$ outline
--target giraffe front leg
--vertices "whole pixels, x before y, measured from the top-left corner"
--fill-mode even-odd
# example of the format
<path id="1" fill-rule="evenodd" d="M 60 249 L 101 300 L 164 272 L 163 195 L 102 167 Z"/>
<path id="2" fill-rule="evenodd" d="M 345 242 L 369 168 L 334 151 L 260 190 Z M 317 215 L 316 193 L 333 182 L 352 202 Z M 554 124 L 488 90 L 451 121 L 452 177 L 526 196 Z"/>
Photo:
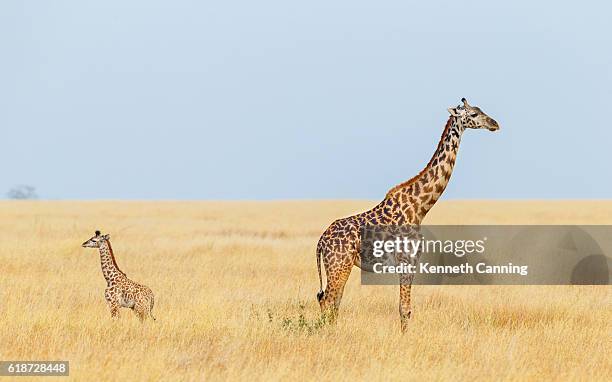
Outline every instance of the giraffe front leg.
<path id="1" fill-rule="evenodd" d="M 412 315 L 411 302 L 411 289 L 415 275 L 414 273 L 404 273 L 399 276 L 400 288 L 400 295 L 399 308 L 401 328 L 402 333 L 405 333 L 408 329 L 408 324 Z M 421 255 L 421 251 L 417 251 L 413 256 L 402 255 L 397 257 L 398 262 L 409 264 L 416 268 Z"/>
<path id="2" fill-rule="evenodd" d="M 408 330 L 408 322 L 412 314 L 412 284 L 415 274 L 413 273 L 402 273 L 399 278 L 400 286 L 400 301 L 399 305 L 400 317 L 400 322 L 403 334 Z M 421 251 L 416 251 L 412 257 L 409 253 L 398 255 L 395 260 L 399 263 L 410 264 L 413 268 L 416 267 L 421 256 Z"/>
<path id="3" fill-rule="evenodd" d="M 105 291 L 105 298 L 109 307 L 112 319 L 117 319 L 119 316 L 119 312 L 120 304 L 119 304 L 117 292 L 115 288 L 107 288 Z"/>
<path id="4" fill-rule="evenodd" d="M 410 318 L 412 314 L 411 305 L 411 290 L 412 282 L 414 275 L 400 275 L 400 295 L 399 308 L 401 328 L 402 333 L 405 333 L 408 329 L 408 323 Z"/>
<path id="5" fill-rule="evenodd" d="M 112 320 L 113 319 L 118 319 L 119 317 L 119 305 L 115 303 L 111 303 L 110 306 L 110 311 Z"/>

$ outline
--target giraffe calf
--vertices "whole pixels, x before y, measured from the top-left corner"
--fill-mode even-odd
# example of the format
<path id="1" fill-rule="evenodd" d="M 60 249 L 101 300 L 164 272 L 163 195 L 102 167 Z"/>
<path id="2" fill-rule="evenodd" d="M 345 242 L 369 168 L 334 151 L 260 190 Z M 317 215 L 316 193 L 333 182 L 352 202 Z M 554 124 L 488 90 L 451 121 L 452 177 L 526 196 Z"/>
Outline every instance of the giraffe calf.
<path id="1" fill-rule="evenodd" d="M 110 242 L 110 235 L 101 235 L 100 231 L 96 231 L 94 236 L 82 244 L 82 247 L 99 249 L 102 271 L 104 277 L 107 283 L 107 287 L 105 290 L 105 297 L 110 309 L 111 317 L 115 318 L 119 316 L 119 308 L 123 307 L 131 309 L 142 322 L 149 317 L 156 320 L 152 313 L 154 302 L 154 295 L 150 288 L 144 285 L 136 283 L 128 278 L 125 273 L 121 271 L 117 265 Z"/>

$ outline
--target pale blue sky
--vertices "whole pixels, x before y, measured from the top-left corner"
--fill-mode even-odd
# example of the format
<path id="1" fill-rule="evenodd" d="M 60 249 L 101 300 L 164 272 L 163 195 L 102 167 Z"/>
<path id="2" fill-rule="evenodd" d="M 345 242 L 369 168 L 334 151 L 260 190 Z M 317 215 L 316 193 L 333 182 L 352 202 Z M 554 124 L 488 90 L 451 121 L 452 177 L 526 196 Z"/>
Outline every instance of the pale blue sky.
<path id="1" fill-rule="evenodd" d="M 609 111 L 612 106 L 612 7 L 604 2 L 514 1 L 304 1 L 43 1 L 7 0 L 0 2 L 0 169 L 0 195 L 16 184 L 33 184 L 42 198 L 79 199 L 205 199 L 382 198 L 388 188 L 414 175 L 425 165 L 434 150 L 448 115 L 446 109 L 464 96 L 500 122 L 501 132 L 467 131 L 446 198 L 612 198 L 610 152 L 612 133 Z"/>

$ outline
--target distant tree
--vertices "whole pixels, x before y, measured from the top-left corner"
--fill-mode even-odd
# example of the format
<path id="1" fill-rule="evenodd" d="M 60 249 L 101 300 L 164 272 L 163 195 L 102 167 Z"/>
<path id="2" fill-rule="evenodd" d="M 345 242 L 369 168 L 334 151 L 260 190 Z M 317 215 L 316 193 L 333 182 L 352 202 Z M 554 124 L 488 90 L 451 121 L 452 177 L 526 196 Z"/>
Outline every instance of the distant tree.
<path id="1" fill-rule="evenodd" d="M 7 194 L 8 198 L 13 199 L 23 200 L 32 199 L 37 199 L 37 196 L 35 187 L 28 185 L 18 185 L 9 190 Z"/>

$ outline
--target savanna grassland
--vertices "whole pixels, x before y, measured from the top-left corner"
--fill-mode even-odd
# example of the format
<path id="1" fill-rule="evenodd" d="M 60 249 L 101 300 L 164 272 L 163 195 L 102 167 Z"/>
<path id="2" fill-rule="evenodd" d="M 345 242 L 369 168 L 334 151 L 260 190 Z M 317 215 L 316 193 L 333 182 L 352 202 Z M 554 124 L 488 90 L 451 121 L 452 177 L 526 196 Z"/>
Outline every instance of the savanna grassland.
<path id="1" fill-rule="evenodd" d="M 357 267 L 349 279 L 337 324 L 321 324 L 315 294 L 319 290 L 314 249 L 320 233 L 335 219 L 373 206 L 366 201 L 226 202 L 18 202 L 0 201 L 0 360 L 70 360 L 72 379 L 87 380 L 142 380 L 474 380 L 612 380 L 612 289 L 608 286 L 414 286 L 412 330 L 404 336 L 399 334 L 398 289 L 392 286 L 361 286 Z M 426 224 L 612 224 L 612 201 L 522 202 L 455 201 L 436 204 L 426 219 Z M 79 247 L 97 229 L 110 234 L 118 264 L 131 279 L 149 285 L 156 295 L 155 321 L 141 325 L 131 311 L 122 308 L 120 320 L 112 322 L 103 295 L 105 286 L 97 251 Z"/>

